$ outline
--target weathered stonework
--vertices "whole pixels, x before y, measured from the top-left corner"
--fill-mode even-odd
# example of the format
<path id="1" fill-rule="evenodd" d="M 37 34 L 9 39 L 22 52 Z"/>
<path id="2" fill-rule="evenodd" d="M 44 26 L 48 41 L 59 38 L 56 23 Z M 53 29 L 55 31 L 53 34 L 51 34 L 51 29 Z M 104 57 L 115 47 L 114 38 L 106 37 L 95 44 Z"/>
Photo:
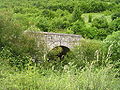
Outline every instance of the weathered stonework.
<path id="1" fill-rule="evenodd" d="M 30 36 L 34 37 L 37 43 L 38 48 L 41 43 L 42 43 L 46 46 L 44 47 L 48 47 L 46 48 L 50 50 L 58 46 L 62 46 L 66 47 L 70 49 L 77 45 L 79 45 L 79 40 L 80 42 L 81 36 L 80 35 L 68 34 L 55 33 L 47 32 L 32 31 L 25 31 L 25 33 L 26 33 Z"/>

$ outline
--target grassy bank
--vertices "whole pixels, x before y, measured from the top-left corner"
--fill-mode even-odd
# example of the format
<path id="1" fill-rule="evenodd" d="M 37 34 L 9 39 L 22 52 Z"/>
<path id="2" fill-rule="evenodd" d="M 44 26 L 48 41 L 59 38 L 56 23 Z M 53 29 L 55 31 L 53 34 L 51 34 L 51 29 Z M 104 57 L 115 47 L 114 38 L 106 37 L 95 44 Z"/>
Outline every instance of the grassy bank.
<path id="1" fill-rule="evenodd" d="M 36 67 L 30 66 L 28 70 L 20 71 L 12 67 L 6 66 L 5 67 L 2 63 L 0 66 L 1 67 L 0 72 L 0 90 L 119 90 L 120 88 L 120 79 L 116 77 L 117 72 L 114 71 L 113 66 L 112 64 L 108 64 L 106 67 L 102 67 L 96 68 L 94 64 L 86 64 L 86 66 L 82 69 L 77 69 L 73 66 L 72 65 L 64 66 L 64 70 L 63 71 L 59 71 L 52 69 L 41 69 Z"/>

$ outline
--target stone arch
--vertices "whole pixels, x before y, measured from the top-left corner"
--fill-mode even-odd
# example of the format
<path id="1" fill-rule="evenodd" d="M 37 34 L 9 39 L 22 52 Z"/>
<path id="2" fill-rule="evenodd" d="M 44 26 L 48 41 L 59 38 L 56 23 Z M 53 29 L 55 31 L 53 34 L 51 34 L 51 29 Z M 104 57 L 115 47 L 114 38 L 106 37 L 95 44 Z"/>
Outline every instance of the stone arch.
<path id="1" fill-rule="evenodd" d="M 66 54 L 70 51 L 70 48 L 65 46 L 59 45 L 61 46 L 57 46 L 51 49 L 51 51 L 50 49 L 48 53 L 53 50 L 60 47 L 62 50 L 57 56 L 61 59 L 63 59 Z"/>
<path id="2" fill-rule="evenodd" d="M 58 47 L 66 48 L 71 49 L 75 46 L 70 45 L 66 42 L 57 42 L 59 41 L 55 42 L 51 44 L 47 44 L 48 46 L 48 51 L 50 51 L 55 48 Z"/>

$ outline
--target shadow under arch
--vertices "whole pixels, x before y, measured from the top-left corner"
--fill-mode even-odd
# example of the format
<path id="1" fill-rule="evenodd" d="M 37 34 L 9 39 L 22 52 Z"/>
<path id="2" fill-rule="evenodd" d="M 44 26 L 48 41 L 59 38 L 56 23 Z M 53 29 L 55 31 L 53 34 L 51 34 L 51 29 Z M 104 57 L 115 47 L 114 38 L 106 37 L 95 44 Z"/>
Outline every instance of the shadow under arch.
<path id="1" fill-rule="evenodd" d="M 54 59 L 52 58 L 57 57 L 61 60 L 65 58 L 64 57 L 70 50 L 68 47 L 64 46 L 57 46 L 55 47 L 49 51 L 47 56 L 48 56 L 49 59 Z"/>

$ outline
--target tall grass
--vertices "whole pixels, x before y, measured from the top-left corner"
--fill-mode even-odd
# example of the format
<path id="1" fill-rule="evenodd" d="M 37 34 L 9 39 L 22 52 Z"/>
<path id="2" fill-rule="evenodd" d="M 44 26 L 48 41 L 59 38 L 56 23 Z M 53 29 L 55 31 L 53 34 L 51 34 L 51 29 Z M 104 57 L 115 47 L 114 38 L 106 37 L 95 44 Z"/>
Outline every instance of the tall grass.
<path id="1" fill-rule="evenodd" d="M 120 85 L 120 80 L 119 78 L 115 78 L 116 73 L 114 71 L 112 67 L 114 66 L 110 64 L 109 63 L 106 67 L 96 68 L 93 64 L 89 64 L 85 66 L 86 67 L 80 70 L 77 69 L 73 66 L 65 66 L 63 71 L 61 72 L 50 69 L 47 70 L 43 69 L 39 69 L 36 67 L 35 67 L 32 69 L 26 70 L 21 72 L 12 70 L 12 72 L 4 71 L 4 69 L 0 71 L 0 90 L 119 90 L 120 88 L 119 83 Z M 5 73 L 2 73 L 3 72 Z"/>
<path id="2" fill-rule="evenodd" d="M 64 60 L 70 61 L 66 64 L 62 65 L 62 70 L 56 68 L 58 67 L 53 65 L 50 67 L 46 68 L 40 65 L 40 67 L 37 65 L 29 65 L 21 71 L 15 66 L 11 67 L 10 65 L 9 58 L 14 59 L 10 57 L 6 58 L 2 58 L 5 57 L 2 53 L 0 57 L 0 90 L 120 90 L 120 78 L 118 77 L 119 73 L 119 70 L 117 71 L 118 68 L 115 68 L 116 64 L 114 63 L 111 64 L 111 61 L 109 64 L 109 60 L 111 55 L 110 48 L 109 48 L 107 56 L 104 59 L 102 55 L 102 54 L 97 53 L 96 51 L 101 51 L 100 47 L 103 45 L 102 43 L 88 40 L 89 41 L 85 41 L 81 42 L 81 47 L 77 50 L 74 52 L 76 56 L 77 57 L 73 57 L 71 54 L 70 56 L 74 58 L 67 57 L 66 56 Z M 9 52 L 7 53 L 4 52 L 5 56 L 7 54 L 9 54 Z M 103 62 L 104 60 L 104 63 L 98 64 L 99 62 Z M 47 63 L 45 64 L 47 65 L 51 64 L 49 63 L 51 62 Z M 58 65 L 59 68 L 61 66 L 59 65 Z M 106 63 L 105 64 L 105 65 L 102 64 Z"/>

